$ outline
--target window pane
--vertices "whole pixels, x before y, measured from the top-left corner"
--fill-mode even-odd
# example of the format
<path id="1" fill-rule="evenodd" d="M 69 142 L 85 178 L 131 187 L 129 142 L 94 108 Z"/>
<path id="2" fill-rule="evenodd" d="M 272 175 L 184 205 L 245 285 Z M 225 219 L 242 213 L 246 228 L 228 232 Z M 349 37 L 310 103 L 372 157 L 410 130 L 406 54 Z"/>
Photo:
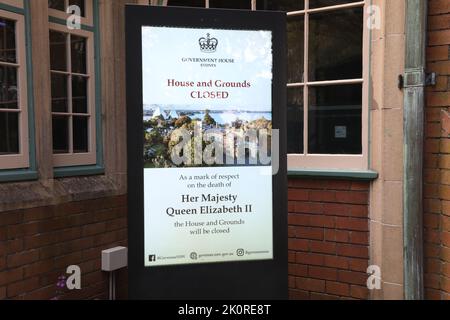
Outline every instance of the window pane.
<path id="1" fill-rule="evenodd" d="M 48 7 L 54 9 L 58 10 L 65 11 L 65 0 L 48 0 Z"/>
<path id="2" fill-rule="evenodd" d="M 88 79 L 84 77 L 78 76 L 72 76 L 72 105 L 73 113 L 88 113 L 87 100 L 87 89 Z"/>
<path id="3" fill-rule="evenodd" d="M 54 9 L 66 12 L 66 4 L 65 0 L 49 0 L 48 3 L 48 7 Z M 85 17 L 85 0 L 69 0 L 69 6 L 73 5 L 77 5 L 80 9 L 81 13 L 81 16 Z"/>
<path id="4" fill-rule="evenodd" d="M 258 0 L 257 3 L 257 9 L 260 10 L 269 10 L 290 11 L 296 11 L 303 10 L 304 8 L 304 0 Z"/>
<path id="5" fill-rule="evenodd" d="M 0 65 L 0 109 L 18 109 L 19 105 L 18 104 L 18 93 L 17 72 L 17 67 L 9 67 Z"/>
<path id="6" fill-rule="evenodd" d="M 297 16 L 288 19 L 287 27 L 288 49 L 288 75 L 287 79 L 288 83 L 303 82 L 304 80 L 304 16 Z"/>
<path id="7" fill-rule="evenodd" d="M 73 140 L 74 148 L 74 153 L 86 153 L 89 151 L 88 148 L 88 118 L 86 117 L 74 117 L 73 120 L 73 136 L 74 142 Z"/>
<path id="8" fill-rule="evenodd" d="M 51 69 L 61 71 L 67 71 L 67 52 L 66 48 L 67 42 L 67 34 L 60 32 L 54 31 L 50 31 L 50 49 Z"/>
<path id="9" fill-rule="evenodd" d="M 69 0 L 69 6 L 73 5 L 77 5 L 80 8 L 81 12 L 81 16 L 85 17 L 85 0 Z"/>
<path id="10" fill-rule="evenodd" d="M 287 145 L 288 153 L 295 154 L 304 154 L 304 101 L 303 88 L 289 88 L 288 91 L 287 103 L 288 101 L 287 110 L 287 119 L 288 143 Z"/>
<path id="11" fill-rule="evenodd" d="M 221 8 L 240 9 L 251 9 L 251 0 L 210 0 L 210 8 Z"/>
<path id="12" fill-rule="evenodd" d="M 315 8 L 331 6 L 340 5 L 355 2 L 360 2 L 363 0 L 309 0 L 309 7 L 311 8 Z"/>
<path id="13" fill-rule="evenodd" d="M 343 79 L 362 78 L 363 10 L 362 8 L 351 9 L 310 14 L 310 32 L 309 77 L 309 81 L 318 81 Z"/>
<path id="14" fill-rule="evenodd" d="M 321 87 L 310 87 L 309 92 L 309 153 L 316 154 L 362 154 L 362 84 L 356 84 L 354 85 L 331 86 Z"/>
<path id="15" fill-rule="evenodd" d="M 53 145 L 54 153 L 56 154 L 69 153 L 69 117 L 59 116 L 53 116 L 53 122 L 52 120 L 53 128 Z"/>
<path id="16" fill-rule="evenodd" d="M 205 7 L 205 0 L 168 0 L 168 6 L 177 6 L 196 7 Z"/>
<path id="17" fill-rule="evenodd" d="M 68 76 L 63 74 L 52 73 L 51 76 L 52 98 L 52 112 L 68 112 Z"/>
<path id="18" fill-rule="evenodd" d="M 11 20 L 0 18 L 0 61 L 12 63 L 16 63 L 16 49 L 15 28 L 15 22 Z"/>
<path id="19" fill-rule="evenodd" d="M 11 154 L 19 154 L 19 113 L 0 112 L 0 155 Z"/>
<path id="20" fill-rule="evenodd" d="M 81 37 L 73 35 L 71 35 L 71 54 L 72 72 L 75 73 L 87 74 L 86 61 L 86 42 L 87 44 L 86 38 Z"/>

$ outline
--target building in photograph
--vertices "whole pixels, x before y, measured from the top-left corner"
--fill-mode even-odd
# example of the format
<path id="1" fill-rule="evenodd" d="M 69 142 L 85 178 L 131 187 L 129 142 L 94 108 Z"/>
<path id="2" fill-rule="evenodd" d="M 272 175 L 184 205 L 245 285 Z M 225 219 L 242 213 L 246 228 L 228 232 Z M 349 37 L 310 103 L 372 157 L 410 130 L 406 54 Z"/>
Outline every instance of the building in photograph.
<path id="1" fill-rule="evenodd" d="M 291 299 L 425 299 L 449 300 L 450 293 L 450 1 L 444 0 L 154 0 L 0 0 L 0 299 L 107 299 L 109 275 L 101 270 L 101 250 L 127 245 L 127 170 L 125 56 L 125 4 L 287 11 L 287 16 L 287 102 L 287 122 L 288 169 L 289 293 Z M 173 122 L 180 114 L 176 109 L 146 106 L 144 114 L 148 122 L 163 118 Z M 67 266 L 81 267 L 81 290 L 70 290 L 64 286 Z M 127 273 L 124 268 L 117 273 L 117 298 L 127 299 Z M 77 12 L 80 16 L 80 27 L 69 23 Z M 149 147 L 150 157 L 156 151 Z"/>

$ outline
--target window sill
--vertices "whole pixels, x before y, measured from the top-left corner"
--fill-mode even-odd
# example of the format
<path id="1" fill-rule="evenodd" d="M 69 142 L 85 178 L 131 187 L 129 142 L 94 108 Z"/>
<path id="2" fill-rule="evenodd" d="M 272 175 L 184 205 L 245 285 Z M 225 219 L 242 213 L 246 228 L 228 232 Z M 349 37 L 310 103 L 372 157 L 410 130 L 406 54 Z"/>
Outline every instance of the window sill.
<path id="1" fill-rule="evenodd" d="M 80 176 L 85 176 L 102 175 L 106 172 L 103 166 L 97 166 L 99 165 L 95 166 L 83 166 L 69 167 L 65 167 L 55 168 L 54 171 L 54 177 L 57 178 L 75 177 Z"/>
<path id="2" fill-rule="evenodd" d="M 104 198 L 126 194 L 126 188 L 117 183 L 110 178 L 104 175 L 98 176 L 69 177 L 61 179 L 56 179 L 52 181 L 28 181 L 4 183 L 0 183 L 0 213 L 8 211 L 31 208 L 52 206 L 69 202 L 75 202 L 95 199 Z"/>
<path id="3" fill-rule="evenodd" d="M 33 170 L 8 170 L 4 171 L 0 171 L 0 183 L 5 182 L 19 182 L 37 180 L 39 176 L 38 177 L 38 172 Z"/>
<path id="4" fill-rule="evenodd" d="M 364 171 L 340 170 L 320 170 L 298 169 L 288 169 L 288 178 L 315 178 L 324 179 L 329 178 L 342 180 L 343 179 L 365 181 L 372 181 L 378 179 L 378 173 L 374 171 L 368 170 Z"/>

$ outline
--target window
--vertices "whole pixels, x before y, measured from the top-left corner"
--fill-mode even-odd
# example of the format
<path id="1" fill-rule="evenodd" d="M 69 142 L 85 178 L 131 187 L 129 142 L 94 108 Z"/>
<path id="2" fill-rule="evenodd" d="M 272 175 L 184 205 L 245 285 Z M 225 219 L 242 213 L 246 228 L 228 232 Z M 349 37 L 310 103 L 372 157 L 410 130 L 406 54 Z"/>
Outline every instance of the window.
<path id="1" fill-rule="evenodd" d="M 204 0 L 192 1 L 169 0 L 168 5 L 202 6 L 203 2 L 210 7 L 244 9 L 255 8 L 259 10 L 275 10 L 286 11 L 288 16 L 287 34 L 288 42 L 288 79 L 287 106 L 288 156 L 290 169 L 368 169 L 368 42 L 369 38 L 368 29 L 364 27 L 366 1 L 350 0 L 256 0 L 240 1 Z"/>
<path id="2" fill-rule="evenodd" d="M 53 17 L 66 20 L 68 16 L 74 14 L 71 12 L 67 13 L 67 9 L 71 6 L 75 5 L 79 7 L 81 11 L 81 24 L 92 26 L 93 24 L 92 0 L 48 0 L 49 14 Z"/>
<path id="3" fill-rule="evenodd" d="M 25 27 L 24 16 L 7 11 L 0 10 L 0 169 L 20 169 L 29 168 L 29 147 L 28 108 L 27 75 L 25 37 Z"/>
<path id="4" fill-rule="evenodd" d="M 288 86 L 287 105 L 288 121 L 287 125 L 288 139 L 289 167 L 303 169 L 367 169 L 368 129 L 367 74 L 368 69 L 367 52 L 368 35 L 363 26 L 365 1 L 349 1 L 307 0 L 305 1 L 277 1 L 267 1 L 272 4 L 270 9 L 280 9 L 288 11 Z"/>
<path id="5" fill-rule="evenodd" d="M 86 30 L 69 30 L 66 26 L 51 22 L 49 31 L 50 53 L 51 95 L 52 127 L 53 135 L 54 167 L 84 166 L 97 164 L 96 153 L 96 99 L 94 49 L 94 33 Z M 60 7 L 63 1 L 49 1 L 49 6 Z"/>

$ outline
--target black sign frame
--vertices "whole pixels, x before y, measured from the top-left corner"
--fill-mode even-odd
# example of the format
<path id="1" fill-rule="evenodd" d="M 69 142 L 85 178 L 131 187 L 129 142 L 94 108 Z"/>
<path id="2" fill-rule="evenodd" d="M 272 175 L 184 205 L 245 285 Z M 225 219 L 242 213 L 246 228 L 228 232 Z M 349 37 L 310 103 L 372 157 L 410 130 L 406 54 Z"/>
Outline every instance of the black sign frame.
<path id="1" fill-rule="evenodd" d="M 130 299 L 203 299 L 207 300 L 228 299 L 288 299 L 288 291 L 287 174 L 286 137 L 286 18 L 285 12 L 234 10 L 126 5 L 127 125 L 128 167 L 128 278 Z M 273 128 L 280 130 L 279 157 L 280 168 L 277 175 L 273 176 L 273 243 L 274 259 L 265 261 L 231 262 L 145 268 L 144 263 L 144 193 L 143 170 L 143 133 L 142 32 L 142 26 L 158 26 L 208 28 L 234 30 L 265 30 L 272 31 L 273 39 L 273 63 L 272 106 Z M 256 192 L 256 188 L 249 185 L 248 192 Z"/>

